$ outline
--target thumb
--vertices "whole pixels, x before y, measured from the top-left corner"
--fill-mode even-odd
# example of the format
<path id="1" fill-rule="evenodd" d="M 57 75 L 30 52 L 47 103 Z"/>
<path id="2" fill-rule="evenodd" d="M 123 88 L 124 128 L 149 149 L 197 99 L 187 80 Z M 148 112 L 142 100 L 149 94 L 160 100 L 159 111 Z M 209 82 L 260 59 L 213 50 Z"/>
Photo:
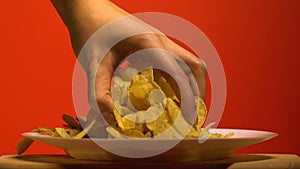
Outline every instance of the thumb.
<path id="1" fill-rule="evenodd" d="M 115 120 L 113 113 L 114 104 L 113 103 L 112 97 L 110 92 L 111 84 L 111 80 L 113 72 L 114 69 L 111 66 L 101 65 L 105 63 L 101 63 L 98 69 L 95 79 L 95 97 L 98 107 L 108 124 L 111 124 L 116 121 Z"/>

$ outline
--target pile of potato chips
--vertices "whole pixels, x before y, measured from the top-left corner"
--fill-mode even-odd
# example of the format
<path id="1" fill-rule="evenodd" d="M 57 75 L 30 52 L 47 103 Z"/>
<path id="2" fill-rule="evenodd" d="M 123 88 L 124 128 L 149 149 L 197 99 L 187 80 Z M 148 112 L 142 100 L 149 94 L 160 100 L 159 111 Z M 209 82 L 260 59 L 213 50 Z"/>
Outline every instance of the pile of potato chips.
<path id="1" fill-rule="evenodd" d="M 182 115 L 179 107 L 180 103 L 172 88 L 159 71 L 151 68 L 138 72 L 133 68 L 128 67 L 123 69 L 122 74 L 114 76 L 112 88 L 112 94 L 115 106 L 114 115 L 116 119 L 116 123 L 113 126 L 106 128 L 111 137 L 118 138 L 130 137 L 139 138 L 147 138 L 151 137 L 158 138 L 180 138 L 187 137 L 198 138 L 201 132 L 201 128 L 205 120 L 207 113 L 206 107 L 202 99 L 198 97 L 195 98 L 195 102 L 197 106 L 198 116 L 196 124 L 192 126 L 186 121 Z"/>
<path id="2" fill-rule="evenodd" d="M 195 101 L 198 112 L 198 117 L 195 125 L 190 125 L 183 117 L 180 110 L 180 101 L 175 94 L 172 88 L 160 72 L 151 68 L 138 72 L 135 68 L 127 67 L 114 76 L 111 93 L 114 101 L 114 115 L 117 121 L 112 126 L 104 127 L 103 119 L 99 113 L 92 111 L 85 117 L 80 116 L 75 119 L 68 115 L 64 114 L 61 118 L 67 123 L 62 127 L 57 127 L 53 129 L 40 127 L 32 131 L 52 137 L 72 138 L 76 139 L 87 138 L 107 138 L 107 132 L 109 138 L 195 138 L 226 138 L 230 137 L 235 133 L 230 133 L 225 135 L 208 132 L 213 123 L 209 124 L 205 128 L 201 128 L 207 116 L 207 111 L 204 101 L 200 98 L 196 96 Z M 16 145 L 17 154 L 21 154 L 29 148 L 33 141 L 28 138 L 24 138 Z"/>

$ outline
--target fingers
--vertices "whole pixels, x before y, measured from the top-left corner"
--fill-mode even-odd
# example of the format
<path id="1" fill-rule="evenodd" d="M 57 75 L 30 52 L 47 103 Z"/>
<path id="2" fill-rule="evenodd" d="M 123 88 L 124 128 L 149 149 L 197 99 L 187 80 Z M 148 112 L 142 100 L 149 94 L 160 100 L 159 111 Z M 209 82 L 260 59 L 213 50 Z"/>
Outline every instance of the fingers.
<path id="1" fill-rule="evenodd" d="M 194 55 L 190 52 L 186 50 L 169 39 L 167 38 L 163 38 L 166 45 L 166 48 L 171 52 L 177 55 L 188 65 L 192 72 L 194 76 L 197 83 L 197 86 L 192 85 L 194 93 L 198 93 L 200 98 L 205 99 L 206 95 L 206 83 L 207 69 L 206 65 L 204 61 L 198 57 Z M 191 74 L 190 77 L 192 76 Z"/>
<path id="2" fill-rule="evenodd" d="M 206 95 L 206 77 L 207 75 L 206 66 L 203 60 L 200 59 L 193 55 L 187 56 L 183 55 L 185 56 L 180 56 L 185 62 L 188 65 L 192 72 L 193 76 L 194 76 L 197 83 L 197 86 L 192 86 L 194 91 L 194 92 L 198 90 L 199 97 L 200 97 L 203 99 L 205 99 Z M 190 79 L 191 77 L 192 75 L 190 75 Z"/>
<path id="3" fill-rule="evenodd" d="M 97 102 L 99 108 L 106 121 L 110 124 L 111 124 L 116 121 L 113 115 L 113 108 L 114 106 L 112 98 L 110 93 L 111 81 L 112 76 L 115 69 L 116 63 L 113 56 L 109 53 L 104 58 L 100 64 L 97 71 L 95 79 L 95 91 L 94 89 L 95 94 L 95 98 Z"/>
<path id="4" fill-rule="evenodd" d="M 151 61 L 155 65 L 152 67 L 156 68 L 157 65 L 159 69 L 160 69 L 166 72 L 164 77 L 165 77 L 169 84 L 171 84 L 172 88 L 175 89 L 175 93 L 180 94 L 179 98 L 181 98 L 181 110 L 186 121 L 191 124 L 195 124 L 194 123 L 197 117 L 197 111 L 194 98 L 194 94 L 191 87 L 190 86 L 185 73 L 181 67 L 176 61 L 173 55 L 172 55 L 168 52 L 164 50 L 159 50 L 155 51 L 147 49 L 149 50 L 148 56 L 150 57 L 145 60 L 149 59 L 149 63 Z M 166 75 L 167 72 L 170 75 Z M 145 59 L 145 57 L 142 58 Z"/>
<path id="5" fill-rule="evenodd" d="M 141 63 L 163 71 L 169 74 L 164 76 L 171 85 L 178 97 L 181 98 L 181 109 L 185 118 L 190 124 L 194 124 L 197 116 L 197 112 L 195 103 L 194 98 L 194 93 L 191 86 L 190 86 L 185 73 L 181 67 L 175 59 L 173 54 L 167 51 L 165 46 L 166 44 L 161 41 L 161 37 L 156 35 L 150 34 L 141 36 L 137 36 L 134 40 L 138 40 L 140 42 L 136 49 L 138 49 L 135 54 L 139 57 L 134 61 L 139 60 L 143 61 L 136 66 L 141 66 Z"/>

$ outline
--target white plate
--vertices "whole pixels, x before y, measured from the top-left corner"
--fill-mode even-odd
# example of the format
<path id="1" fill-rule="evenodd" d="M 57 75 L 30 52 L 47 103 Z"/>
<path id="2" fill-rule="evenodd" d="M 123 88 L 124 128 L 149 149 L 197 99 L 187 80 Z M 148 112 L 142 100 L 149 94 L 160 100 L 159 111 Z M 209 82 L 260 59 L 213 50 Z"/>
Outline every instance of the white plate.
<path id="1" fill-rule="evenodd" d="M 130 152 L 133 154 L 137 154 L 145 152 L 148 152 L 162 148 L 167 145 L 171 145 L 179 141 L 175 139 L 105 139 L 98 138 L 92 140 L 88 138 L 84 139 L 62 138 L 45 136 L 38 133 L 31 132 L 23 133 L 22 135 L 31 139 L 63 149 L 71 156 L 76 159 L 99 160 L 113 160 L 111 161 L 119 160 L 135 160 L 168 161 L 178 161 L 201 160 L 208 160 L 222 158 L 226 157 L 232 154 L 234 150 L 243 147 L 264 141 L 265 141 L 277 136 L 278 134 L 272 132 L 253 130 L 231 129 L 213 129 L 212 131 L 217 133 L 226 134 L 234 131 L 234 137 L 224 139 L 220 138 L 208 139 L 203 143 L 199 143 L 199 139 L 184 139 L 174 147 L 168 151 L 156 156 L 141 159 L 133 158 L 127 158 L 116 155 L 109 152 L 97 145 L 98 144 L 104 145 L 114 152 L 119 152 L 127 154 Z"/>

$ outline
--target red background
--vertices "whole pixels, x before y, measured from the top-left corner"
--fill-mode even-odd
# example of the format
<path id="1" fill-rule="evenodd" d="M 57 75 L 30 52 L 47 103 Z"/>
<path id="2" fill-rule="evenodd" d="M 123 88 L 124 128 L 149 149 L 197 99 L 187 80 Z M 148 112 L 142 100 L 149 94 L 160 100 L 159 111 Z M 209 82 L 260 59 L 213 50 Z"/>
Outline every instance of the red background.
<path id="1" fill-rule="evenodd" d="M 300 154 L 299 117 L 299 103 L 300 87 L 299 73 L 300 25 L 299 0 L 293 0 L 288 1 L 282 0 L 226 0 L 207 1 L 191 0 L 186 1 L 178 0 L 167 1 L 163 0 L 115 0 L 116 3 L 130 12 L 137 12 L 152 11 L 170 13 L 181 17 L 191 22 L 201 29 L 210 39 L 219 53 L 226 72 L 228 87 L 227 101 L 224 114 L 219 127 L 267 130 L 279 133 L 279 137 L 266 142 L 238 150 L 237 152 L 258 153 L 293 153 Z M 68 33 L 66 28 L 48 0 L 26 0 L 10 1 L 6 0 L 1 2 L 0 11 L 1 26 L 0 31 L 1 42 L 0 81 L 0 130 L 0 155 L 15 153 L 14 146 L 21 137 L 21 133 L 40 126 L 54 127 L 63 123 L 60 117 L 64 112 L 75 116 L 72 100 L 72 75 L 75 58 L 70 45 Z M 27 153 L 64 153 L 61 150 L 39 143 L 35 143 Z"/>

